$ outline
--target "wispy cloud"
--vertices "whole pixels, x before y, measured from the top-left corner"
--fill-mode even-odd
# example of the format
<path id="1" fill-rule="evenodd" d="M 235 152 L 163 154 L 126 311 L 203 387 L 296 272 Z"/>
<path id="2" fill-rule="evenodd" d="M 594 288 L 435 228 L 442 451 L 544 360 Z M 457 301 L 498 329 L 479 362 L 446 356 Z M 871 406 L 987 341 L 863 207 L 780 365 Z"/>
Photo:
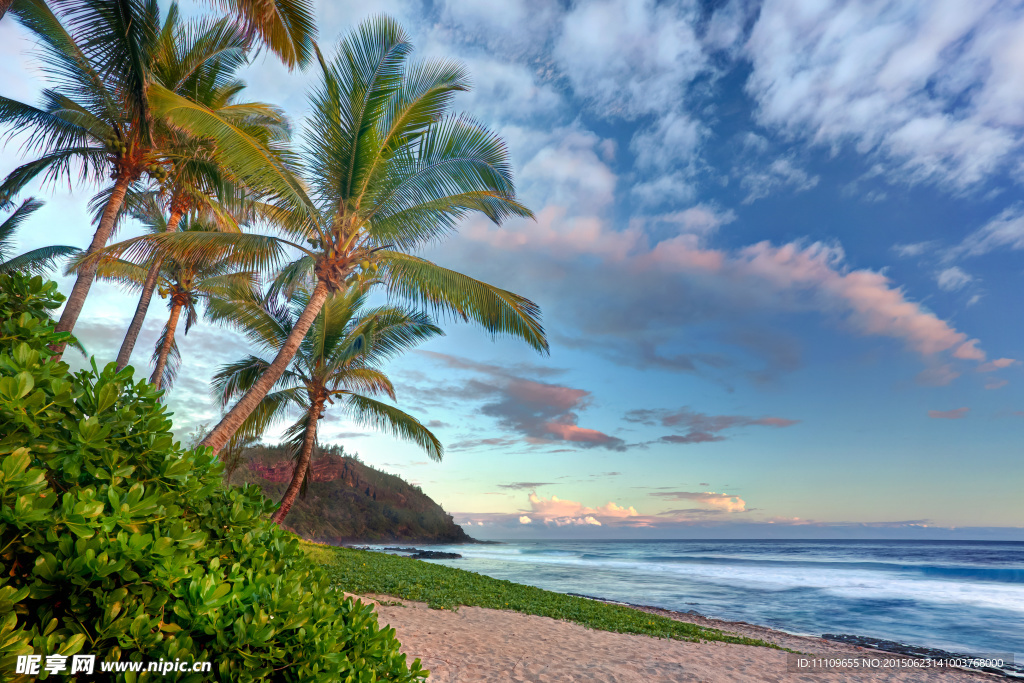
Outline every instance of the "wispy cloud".
<path id="1" fill-rule="evenodd" d="M 862 153 L 872 154 L 888 176 L 899 182 L 929 182 L 961 190 L 972 187 L 1013 163 L 1022 144 L 1017 113 L 1024 105 L 1024 89 L 1020 89 L 1021 57 L 1017 48 L 1024 15 L 1017 4 L 985 2 L 944 4 L 923 0 L 849 4 L 836 0 L 811 4 L 781 0 L 765 2 L 745 50 L 754 65 L 747 87 L 759 105 L 759 121 L 797 139 L 836 148 L 850 144 Z"/>
<path id="2" fill-rule="evenodd" d="M 943 410 L 929 410 L 927 415 L 931 418 L 936 419 L 961 419 L 966 417 L 970 410 L 967 406 L 955 409 L 942 411 Z"/>
<path id="3" fill-rule="evenodd" d="M 650 425 L 658 425 L 674 429 L 679 433 L 662 436 L 659 440 L 666 443 L 679 444 L 692 444 L 725 440 L 726 436 L 721 432 L 741 427 L 753 426 L 788 427 L 797 424 L 798 420 L 775 417 L 763 417 L 757 418 L 734 415 L 709 415 L 693 411 L 685 407 L 679 410 L 657 409 L 638 409 L 627 412 L 624 419 L 628 421 Z"/>
<path id="4" fill-rule="evenodd" d="M 507 445 L 517 437 L 534 444 L 568 443 L 583 448 L 597 447 L 622 451 L 625 447 L 624 441 L 598 430 L 578 425 L 580 413 L 591 404 L 591 395 L 589 391 L 521 376 L 530 373 L 529 367 L 520 366 L 516 369 L 481 363 L 441 353 L 422 351 L 419 353 L 450 368 L 472 371 L 478 375 L 462 384 L 445 389 L 427 388 L 422 393 L 484 401 L 479 412 L 496 419 L 499 425 L 509 433 L 505 436 L 463 441 L 453 444 L 452 448 L 461 449 L 483 445 Z M 547 375 L 551 372 L 541 369 L 540 374 Z"/>
<path id="5" fill-rule="evenodd" d="M 669 491 L 667 492 L 655 492 L 648 495 L 674 501 L 689 500 L 706 506 L 711 509 L 727 512 L 746 512 L 746 503 L 743 499 L 736 495 L 712 492 L 701 492 Z"/>

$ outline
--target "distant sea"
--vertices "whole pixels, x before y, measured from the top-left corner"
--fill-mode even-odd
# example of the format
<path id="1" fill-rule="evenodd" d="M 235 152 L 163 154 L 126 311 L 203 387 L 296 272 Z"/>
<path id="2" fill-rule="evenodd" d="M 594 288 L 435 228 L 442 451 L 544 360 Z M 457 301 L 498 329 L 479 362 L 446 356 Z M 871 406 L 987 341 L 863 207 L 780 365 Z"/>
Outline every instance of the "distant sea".
<path id="1" fill-rule="evenodd" d="M 435 562 L 554 591 L 579 594 L 684 612 L 691 609 L 705 616 L 761 625 L 792 633 L 819 636 L 826 633 L 866 636 L 967 654 L 1014 654 L 1018 663 L 1024 662 L 1024 542 L 810 541 L 696 541 L 662 540 L 658 541 L 517 541 L 494 545 L 429 546 L 433 549 L 461 553 L 464 559 Z"/>

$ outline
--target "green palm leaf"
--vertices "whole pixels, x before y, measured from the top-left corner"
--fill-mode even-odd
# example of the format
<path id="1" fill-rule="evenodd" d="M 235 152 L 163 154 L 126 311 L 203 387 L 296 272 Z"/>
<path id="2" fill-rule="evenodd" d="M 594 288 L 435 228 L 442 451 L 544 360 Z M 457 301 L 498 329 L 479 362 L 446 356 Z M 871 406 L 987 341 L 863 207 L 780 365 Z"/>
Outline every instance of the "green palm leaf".
<path id="1" fill-rule="evenodd" d="M 410 255 L 388 250 L 379 253 L 380 263 L 386 274 L 389 295 L 407 300 L 440 315 L 457 316 L 474 320 L 494 336 L 501 334 L 521 338 L 537 350 L 545 353 L 549 351 L 540 317 L 540 309 L 535 303 L 526 298 Z"/>
<path id="2" fill-rule="evenodd" d="M 351 394 L 345 397 L 349 414 L 359 423 L 377 430 L 388 432 L 397 437 L 418 444 L 433 460 L 440 461 L 443 457 L 443 447 L 437 438 L 415 418 L 397 408 L 361 395 Z"/>

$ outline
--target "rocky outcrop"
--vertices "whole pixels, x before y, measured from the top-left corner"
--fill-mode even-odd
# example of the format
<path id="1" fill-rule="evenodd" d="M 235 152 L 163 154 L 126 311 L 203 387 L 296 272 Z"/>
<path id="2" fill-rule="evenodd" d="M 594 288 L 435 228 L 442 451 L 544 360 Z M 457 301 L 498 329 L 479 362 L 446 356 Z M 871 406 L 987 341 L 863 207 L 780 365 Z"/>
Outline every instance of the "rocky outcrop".
<path id="1" fill-rule="evenodd" d="M 283 526 L 310 540 L 337 544 L 359 542 L 466 543 L 474 542 L 441 507 L 419 489 L 398 477 L 375 469 L 354 458 L 326 453 L 311 462 L 307 483 L 307 495 L 298 499 L 286 518 Z M 247 464 L 240 468 L 231 482 L 258 484 L 270 499 L 279 500 L 291 478 L 294 464 L 284 448 L 257 447 L 246 453 Z"/>

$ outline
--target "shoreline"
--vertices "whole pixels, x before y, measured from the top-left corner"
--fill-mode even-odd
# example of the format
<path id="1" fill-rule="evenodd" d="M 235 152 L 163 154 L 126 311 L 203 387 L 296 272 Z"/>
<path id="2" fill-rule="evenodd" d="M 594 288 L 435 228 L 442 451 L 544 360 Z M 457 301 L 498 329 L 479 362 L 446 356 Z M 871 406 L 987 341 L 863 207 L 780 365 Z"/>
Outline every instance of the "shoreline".
<path id="1" fill-rule="evenodd" d="M 826 634 L 820 635 L 797 633 L 741 621 L 732 621 L 705 616 L 693 610 L 684 612 L 652 606 L 609 599 L 577 593 L 565 593 L 572 596 L 609 604 L 621 605 L 653 614 L 766 641 L 790 649 L 799 649 L 794 643 L 804 642 L 839 645 L 867 653 L 876 652 L 911 659 L 951 660 L 969 659 L 973 656 L 938 649 L 916 646 L 867 636 Z M 1024 680 L 1024 667 L 1015 662 L 1000 669 L 977 667 L 957 667 L 964 671 L 1019 680 Z"/>
<path id="2" fill-rule="evenodd" d="M 683 622 L 734 633 L 776 644 L 783 648 L 796 649 L 793 645 L 787 645 L 784 641 L 794 638 L 817 643 L 834 643 L 855 648 L 859 651 L 871 651 L 909 659 L 943 661 L 972 659 L 984 655 L 969 655 L 935 648 L 913 645 L 881 638 L 849 634 L 820 634 L 792 632 L 742 621 L 731 621 L 707 616 L 694 610 L 681 611 L 566 591 L 563 595 L 591 600 L 605 604 L 618 605 Z M 1024 663 L 1015 662 L 998 669 L 981 666 L 961 667 L 962 669 L 1014 679 L 1024 680 Z M 449 558 L 419 557 L 410 553 L 419 549 L 410 547 L 372 548 L 368 545 L 360 546 L 345 546 L 353 549 L 407 557 L 420 560 L 445 559 Z M 433 545 L 428 543 L 417 543 L 424 546 Z"/>
<path id="3" fill-rule="evenodd" d="M 351 595 L 373 605 L 380 623 L 395 629 L 405 655 L 420 660 L 435 683 L 490 683 L 501 680 L 528 683 L 556 683 L 560 681 L 586 681 L 590 683 L 680 683 L 687 681 L 706 683 L 786 683 L 794 681 L 817 683 L 978 683 L 1005 679 L 1007 675 L 953 667 L 932 668 L 899 663 L 912 658 L 899 655 L 884 656 L 885 665 L 811 670 L 795 668 L 795 657 L 801 656 L 773 648 L 709 641 L 696 642 L 593 629 L 565 620 L 501 609 L 462 605 L 457 611 L 431 609 L 424 603 L 384 594 Z M 878 651 L 814 637 L 798 636 L 741 622 L 727 622 L 703 618 L 709 627 L 749 634 L 814 658 L 837 660 L 878 660 Z M 695 616 L 649 607 L 642 611 L 688 622 Z"/>

